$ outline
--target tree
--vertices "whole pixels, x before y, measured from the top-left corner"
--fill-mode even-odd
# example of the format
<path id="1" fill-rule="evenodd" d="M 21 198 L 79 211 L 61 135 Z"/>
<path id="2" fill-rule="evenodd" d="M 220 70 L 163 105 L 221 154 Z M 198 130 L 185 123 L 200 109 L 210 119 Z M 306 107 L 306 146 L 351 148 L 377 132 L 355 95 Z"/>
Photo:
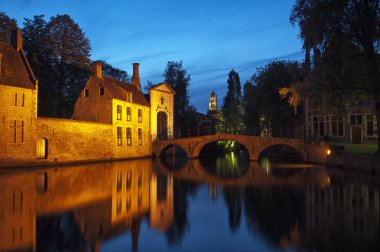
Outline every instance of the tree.
<path id="1" fill-rule="evenodd" d="M 0 12 L 0 42 L 4 42 L 9 43 L 10 41 L 10 35 L 12 31 L 12 30 L 17 29 L 17 22 L 15 19 L 11 18 L 4 13 L 5 12 Z"/>
<path id="2" fill-rule="evenodd" d="M 173 61 L 169 61 L 165 70 L 163 76 L 165 80 L 176 92 L 174 99 L 174 106 L 175 110 L 174 115 L 175 124 L 181 127 L 185 127 L 188 125 L 183 125 L 182 121 L 185 119 L 186 113 L 188 108 L 189 102 L 188 88 L 190 84 L 190 75 L 188 75 L 186 70 L 182 66 L 182 61 L 178 62 Z"/>
<path id="3" fill-rule="evenodd" d="M 225 127 L 230 130 L 236 131 L 240 131 L 243 126 L 242 103 L 242 98 L 240 78 L 238 72 L 232 69 L 228 74 L 227 87 L 227 93 L 223 100 L 222 110 Z"/>
<path id="4" fill-rule="evenodd" d="M 331 97 L 343 97 L 345 102 L 349 102 L 353 103 L 365 96 L 373 100 L 375 105 L 377 124 L 380 125 L 380 94 L 379 53 L 380 45 L 379 41 L 380 35 L 380 21 L 379 0 L 328 0 L 324 1 L 314 0 L 297 0 L 292 10 L 290 20 L 293 25 L 298 24 L 300 28 L 300 36 L 303 40 L 303 45 L 306 50 L 313 48 L 314 52 L 314 57 L 312 67 L 312 71 L 316 77 L 316 88 Z M 380 136 L 378 139 L 378 146 L 380 146 Z"/>
<path id="5" fill-rule="evenodd" d="M 244 109 L 245 113 L 244 117 L 246 125 L 250 127 L 250 131 L 257 136 L 263 129 L 271 129 L 274 136 L 284 137 L 285 136 L 292 136 L 291 132 L 286 133 L 287 126 L 290 126 L 295 116 L 292 109 L 289 105 L 286 100 L 281 99 L 279 92 L 280 88 L 290 87 L 290 85 L 301 79 L 300 78 L 301 66 L 296 62 L 275 61 L 268 64 L 263 68 L 258 69 L 257 73 L 251 77 L 251 80 L 246 83 L 244 89 Z"/>
<path id="6" fill-rule="evenodd" d="M 49 84 L 53 89 L 57 99 L 52 105 L 52 107 L 55 111 L 55 115 L 59 117 L 69 117 L 72 113 L 74 104 L 82 89 L 89 75 L 87 68 L 90 61 L 90 45 L 88 40 L 79 26 L 69 15 L 58 15 L 51 18 L 48 24 L 46 25 L 48 41 L 47 42 L 51 48 L 51 53 L 49 56 L 53 71 L 51 81 Z"/>
<path id="7" fill-rule="evenodd" d="M 130 82 L 130 77 L 126 71 L 114 67 L 108 63 L 104 61 L 100 61 L 102 64 L 103 75 L 109 76 L 115 79 L 126 82 Z"/>

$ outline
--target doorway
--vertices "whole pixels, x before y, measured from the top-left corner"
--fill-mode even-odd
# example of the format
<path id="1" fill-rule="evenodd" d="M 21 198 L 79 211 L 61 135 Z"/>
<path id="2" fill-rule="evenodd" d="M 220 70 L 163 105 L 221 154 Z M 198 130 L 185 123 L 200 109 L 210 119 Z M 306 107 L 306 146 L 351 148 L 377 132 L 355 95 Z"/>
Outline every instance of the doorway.
<path id="1" fill-rule="evenodd" d="M 168 137 L 167 120 L 167 114 L 164 112 L 158 112 L 157 117 L 157 138 L 160 140 L 167 139 Z"/>
<path id="2" fill-rule="evenodd" d="M 351 127 L 351 143 L 356 144 L 361 144 L 362 142 L 362 128 L 360 127 Z"/>

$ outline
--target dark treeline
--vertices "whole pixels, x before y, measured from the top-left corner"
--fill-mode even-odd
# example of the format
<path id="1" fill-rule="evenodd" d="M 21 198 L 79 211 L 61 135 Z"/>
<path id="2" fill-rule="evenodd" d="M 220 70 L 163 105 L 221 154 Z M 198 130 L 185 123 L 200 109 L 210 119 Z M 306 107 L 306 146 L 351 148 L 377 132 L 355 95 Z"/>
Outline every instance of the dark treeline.
<path id="1" fill-rule="evenodd" d="M 31 66 L 39 81 L 39 88 L 38 99 L 39 103 L 38 116 L 59 117 L 69 118 L 72 114 L 74 104 L 82 89 L 91 74 L 90 69 L 91 62 L 90 57 L 91 48 L 89 40 L 76 22 L 68 15 L 57 15 L 52 17 L 47 21 L 43 15 L 36 15 L 31 19 L 25 18 L 23 24 L 22 31 L 24 44 L 23 48 Z M 18 28 L 17 21 L 9 17 L 4 13 L 0 12 L 0 42 L 9 42 L 11 30 Z M 129 77 L 126 71 L 118 69 L 103 61 L 103 70 L 104 74 L 124 81 L 128 81 Z"/>

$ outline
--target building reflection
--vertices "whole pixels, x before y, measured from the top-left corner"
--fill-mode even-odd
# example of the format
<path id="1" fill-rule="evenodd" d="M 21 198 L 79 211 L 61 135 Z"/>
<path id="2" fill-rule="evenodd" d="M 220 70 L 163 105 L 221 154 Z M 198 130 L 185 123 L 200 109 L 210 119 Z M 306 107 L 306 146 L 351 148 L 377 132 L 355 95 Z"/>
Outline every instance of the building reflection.
<path id="1" fill-rule="evenodd" d="M 103 243 L 122 234 L 129 234 L 133 250 L 138 250 L 140 227 L 143 220 L 149 221 L 149 227 L 157 230 L 166 237 L 168 244 L 180 244 L 185 239 L 192 222 L 189 216 L 190 203 L 189 199 L 196 196 L 199 185 L 206 184 L 211 201 L 221 199 L 229 213 L 225 217 L 231 232 L 237 234 L 241 226 L 246 226 L 254 239 L 258 234 L 270 244 L 276 247 L 304 249 L 313 251 L 336 250 L 375 250 L 379 248 L 380 224 L 380 192 L 377 181 L 374 185 L 360 181 L 349 181 L 336 176 L 330 177 L 325 168 L 319 167 L 301 169 L 296 166 L 297 172 L 278 173 L 274 171 L 281 168 L 272 168 L 270 173 L 252 162 L 246 172 L 235 178 L 222 178 L 206 169 L 199 160 L 189 160 L 178 169 L 172 170 L 159 160 L 153 162 L 149 159 L 123 162 L 101 163 L 67 167 L 56 167 L 31 171 L 1 172 L 0 179 L 0 251 L 100 251 Z"/>
<path id="2" fill-rule="evenodd" d="M 173 220 L 173 181 L 171 177 L 158 176 L 153 172 L 151 159 L 124 162 L 102 163 L 61 168 L 42 169 L 37 171 L 29 171 L 6 174 L 0 177 L 0 239 L 0 251 L 15 251 L 24 250 L 29 251 L 74 250 L 91 247 L 91 251 L 99 251 L 102 241 L 110 239 L 129 230 L 131 232 L 132 246 L 133 250 L 137 250 L 140 223 L 143 218 L 148 218 L 151 227 L 164 232 L 169 228 Z"/>

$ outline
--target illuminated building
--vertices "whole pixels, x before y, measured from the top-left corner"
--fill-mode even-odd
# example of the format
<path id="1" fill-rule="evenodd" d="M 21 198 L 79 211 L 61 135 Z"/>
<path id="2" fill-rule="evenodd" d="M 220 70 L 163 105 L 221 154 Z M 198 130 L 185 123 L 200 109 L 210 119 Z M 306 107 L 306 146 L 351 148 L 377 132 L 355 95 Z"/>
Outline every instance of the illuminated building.
<path id="1" fill-rule="evenodd" d="M 210 95 L 209 105 L 208 112 L 207 114 L 209 115 L 213 115 L 217 113 L 218 112 L 217 99 L 217 95 L 214 90 L 213 90 L 211 94 Z"/>
<path id="2" fill-rule="evenodd" d="M 4 43 L 0 43 L 0 97 L 3 104 L 0 108 L 1 123 L 0 146 L 0 161 L 30 161 L 34 160 L 56 162 L 102 160 L 148 157 L 152 156 L 152 141 L 159 139 L 173 138 L 173 122 L 174 100 L 175 91 L 166 83 L 161 83 L 149 88 L 149 100 L 141 91 L 138 62 L 133 64 L 133 72 L 132 83 L 123 82 L 107 76 L 103 76 L 101 62 L 95 62 L 92 69 L 93 73 L 84 87 L 74 107 L 73 120 L 54 118 L 45 118 L 37 117 L 37 102 L 38 82 L 31 69 L 22 48 L 22 38 L 20 29 L 13 32 L 11 45 Z"/>

